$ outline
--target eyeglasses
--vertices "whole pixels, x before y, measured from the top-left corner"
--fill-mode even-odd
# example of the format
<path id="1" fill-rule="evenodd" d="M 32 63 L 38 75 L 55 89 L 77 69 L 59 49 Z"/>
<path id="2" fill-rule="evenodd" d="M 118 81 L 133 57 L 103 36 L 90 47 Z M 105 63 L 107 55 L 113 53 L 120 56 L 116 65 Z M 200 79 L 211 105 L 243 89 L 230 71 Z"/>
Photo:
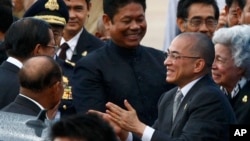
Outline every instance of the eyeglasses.
<path id="1" fill-rule="evenodd" d="M 213 19 L 214 18 L 209 18 L 204 20 L 199 18 L 195 18 L 188 20 L 189 19 L 185 19 L 185 21 L 189 22 L 192 27 L 196 27 L 197 28 L 201 26 L 204 22 L 205 20 L 206 27 L 212 29 L 216 27 L 217 25 L 217 20 Z"/>
<path id="2" fill-rule="evenodd" d="M 182 58 L 198 59 L 202 58 L 200 57 L 186 56 L 183 56 L 176 52 L 170 52 L 168 49 L 165 53 L 167 58 L 175 60 L 178 60 Z"/>
<path id="3" fill-rule="evenodd" d="M 55 45 L 56 46 L 46 45 L 47 47 L 52 48 L 55 50 L 57 50 L 59 47 Z"/>

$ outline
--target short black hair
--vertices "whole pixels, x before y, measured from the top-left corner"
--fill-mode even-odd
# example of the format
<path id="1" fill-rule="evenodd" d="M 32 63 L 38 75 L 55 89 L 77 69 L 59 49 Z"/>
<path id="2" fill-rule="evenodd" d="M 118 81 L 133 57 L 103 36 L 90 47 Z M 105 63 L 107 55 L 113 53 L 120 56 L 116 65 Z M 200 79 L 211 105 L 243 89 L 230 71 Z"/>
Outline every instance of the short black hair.
<path id="1" fill-rule="evenodd" d="M 144 0 L 103 0 L 103 9 L 104 13 L 108 15 L 112 22 L 113 20 L 113 18 L 116 13 L 117 15 L 118 10 L 123 7 L 127 5 L 128 4 L 133 3 L 137 3 L 142 5 L 144 12 L 146 9 L 146 1 Z"/>
<path id="2" fill-rule="evenodd" d="M 238 2 L 238 4 L 241 10 L 243 10 L 246 4 L 246 0 L 237 0 Z"/>
<path id="3" fill-rule="evenodd" d="M 112 128 L 108 123 L 98 116 L 94 114 L 77 114 L 79 115 L 75 115 L 64 118 L 60 120 L 53 125 L 51 129 L 50 136 L 51 140 L 54 141 L 55 138 L 60 137 L 67 137 L 75 139 L 78 139 L 86 141 L 118 141 L 116 137 L 115 133 Z"/>
<path id="4" fill-rule="evenodd" d="M 6 50 L 8 54 L 9 55 L 14 57 L 25 58 L 23 59 L 28 58 L 32 56 L 32 52 L 35 48 L 37 44 L 40 44 L 45 46 L 49 43 L 51 39 L 50 38 L 49 29 L 51 29 L 51 26 L 46 22 L 42 20 L 30 17 L 29 17 L 18 20 L 11 25 L 9 29 L 6 33 L 4 42 Z"/>
<path id="5" fill-rule="evenodd" d="M 218 20 L 219 16 L 219 10 L 216 0 L 181 0 L 178 2 L 177 11 L 177 18 L 186 19 L 188 17 L 189 11 L 190 6 L 195 3 L 200 3 L 210 5 L 212 5 L 214 9 L 215 13 L 215 15 L 214 15 L 216 20 Z"/>
<path id="6" fill-rule="evenodd" d="M 0 32 L 5 33 L 13 22 L 12 7 L 12 5 L 11 0 L 0 0 L 0 20 L 1 18 L 0 27 Z"/>

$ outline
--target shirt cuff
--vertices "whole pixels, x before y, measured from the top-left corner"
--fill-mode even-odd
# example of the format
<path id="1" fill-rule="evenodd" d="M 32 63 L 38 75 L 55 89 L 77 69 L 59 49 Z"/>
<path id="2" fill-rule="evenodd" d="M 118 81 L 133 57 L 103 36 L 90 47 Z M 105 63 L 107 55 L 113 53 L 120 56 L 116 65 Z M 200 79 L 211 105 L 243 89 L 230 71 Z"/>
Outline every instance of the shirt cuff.
<path id="1" fill-rule="evenodd" d="M 131 132 L 130 131 L 126 140 L 127 141 L 133 141 L 133 136 Z"/>
<path id="2" fill-rule="evenodd" d="M 152 128 L 148 126 L 147 125 L 143 133 L 141 140 L 144 141 L 150 141 L 152 137 L 155 130 L 155 129 Z"/>

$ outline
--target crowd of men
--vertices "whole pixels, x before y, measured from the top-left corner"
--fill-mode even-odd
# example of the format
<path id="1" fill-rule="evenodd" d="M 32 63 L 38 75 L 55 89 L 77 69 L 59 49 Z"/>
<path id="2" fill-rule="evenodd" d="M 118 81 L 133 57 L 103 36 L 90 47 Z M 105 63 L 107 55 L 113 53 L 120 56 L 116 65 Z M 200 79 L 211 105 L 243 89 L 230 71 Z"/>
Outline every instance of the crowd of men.
<path id="1" fill-rule="evenodd" d="M 147 5 L 145 0 L 103 0 L 103 16 L 99 18 L 98 31 L 105 32 L 102 37 L 99 32 L 95 35 L 90 33 L 84 25 L 88 20 L 92 6 L 91 0 L 37 0 L 27 9 L 21 18 L 13 17 L 11 10 L 12 6 L 10 0 L 2 0 L 0 4 L 0 24 L 0 49 L 1 53 L 0 80 L 0 107 L 1 111 L 37 116 L 41 110 L 46 110 L 48 119 L 53 120 L 59 117 L 59 122 L 53 126 L 51 132 L 52 140 L 58 141 L 71 138 L 80 139 L 94 140 L 95 136 L 88 136 L 85 132 L 70 130 L 71 125 L 84 130 L 97 128 L 97 123 L 103 126 L 99 128 L 107 128 L 107 133 L 111 136 L 103 136 L 103 140 L 109 138 L 113 140 L 141 140 L 145 141 L 156 140 L 173 140 L 178 139 L 188 141 L 202 141 L 206 140 L 213 141 L 229 141 L 229 129 L 231 124 L 250 124 L 250 103 L 248 99 L 250 95 L 250 25 L 250 18 L 249 14 L 250 0 L 225 0 L 226 5 L 223 10 L 219 10 L 216 0 L 179 0 L 177 6 L 176 21 L 180 34 L 175 37 L 166 51 L 162 51 L 140 44 L 147 30 L 147 23 L 145 15 Z M 91 117 L 97 120 L 88 121 L 96 124 L 86 125 L 89 118 L 84 114 L 97 115 L 103 118 Z"/>

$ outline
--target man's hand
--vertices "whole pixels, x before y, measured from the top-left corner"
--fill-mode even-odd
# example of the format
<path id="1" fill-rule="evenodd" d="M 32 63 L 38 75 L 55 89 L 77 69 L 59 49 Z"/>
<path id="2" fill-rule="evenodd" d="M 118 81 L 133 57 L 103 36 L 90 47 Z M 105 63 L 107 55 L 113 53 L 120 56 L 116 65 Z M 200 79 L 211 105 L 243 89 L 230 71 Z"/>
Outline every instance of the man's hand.
<path id="1" fill-rule="evenodd" d="M 107 109 L 106 113 L 109 114 L 109 118 L 123 129 L 127 131 L 130 131 L 136 134 L 140 137 L 142 137 L 144 131 L 146 127 L 146 125 L 139 120 L 136 113 L 135 109 L 129 104 L 127 100 L 124 100 L 124 104 L 127 109 L 128 110 L 125 110 L 118 106 L 110 102 L 109 101 L 106 105 Z"/>

